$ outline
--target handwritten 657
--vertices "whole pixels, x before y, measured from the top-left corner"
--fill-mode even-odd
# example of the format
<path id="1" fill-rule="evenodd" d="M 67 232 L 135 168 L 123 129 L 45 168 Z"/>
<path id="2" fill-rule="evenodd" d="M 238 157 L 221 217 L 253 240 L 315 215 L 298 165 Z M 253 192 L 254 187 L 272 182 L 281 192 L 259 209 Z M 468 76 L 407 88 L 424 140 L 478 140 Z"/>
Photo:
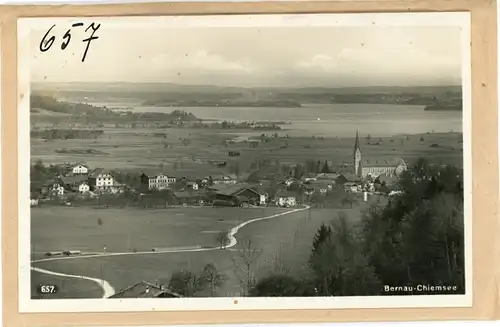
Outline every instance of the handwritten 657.
<path id="1" fill-rule="evenodd" d="M 81 62 L 84 62 L 86 58 L 90 45 L 92 41 L 98 39 L 99 37 L 94 35 L 101 25 L 97 23 L 93 22 L 85 28 L 85 32 L 88 33 L 88 37 L 81 40 L 82 42 L 86 43 L 85 51 L 84 51 Z M 50 34 L 52 30 L 57 24 L 53 24 L 47 31 L 41 40 L 39 46 L 40 52 L 46 52 L 51 49 L 56 40 L 56 36 Z M 83 27 L 85 23 L 79 22 L 71 24 L 71 26 L 61 38 L 62 40 L 61 45 L 61 50 L 65 50 L 71 42 L 72 38 L 72 33 L 71 35 L 72 28 L 76 28 Z"/>

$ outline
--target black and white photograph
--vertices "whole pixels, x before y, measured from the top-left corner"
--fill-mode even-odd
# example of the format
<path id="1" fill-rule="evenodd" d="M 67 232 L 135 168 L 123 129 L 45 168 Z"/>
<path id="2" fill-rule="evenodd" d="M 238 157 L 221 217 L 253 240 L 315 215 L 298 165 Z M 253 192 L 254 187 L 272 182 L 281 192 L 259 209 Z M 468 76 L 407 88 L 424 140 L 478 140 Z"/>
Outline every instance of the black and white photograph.
<path id="1" fill-rule="evenodd" d="M 28 312 L 79 311 L 105 311 L 356 308 L 472 306 L 470 122 L 470 14 L 461 13 L 396 13 L 392 14 L 341 14 L 24 18 L 18 21 L 19 103 L 19 274 L 20 309 Z"/>

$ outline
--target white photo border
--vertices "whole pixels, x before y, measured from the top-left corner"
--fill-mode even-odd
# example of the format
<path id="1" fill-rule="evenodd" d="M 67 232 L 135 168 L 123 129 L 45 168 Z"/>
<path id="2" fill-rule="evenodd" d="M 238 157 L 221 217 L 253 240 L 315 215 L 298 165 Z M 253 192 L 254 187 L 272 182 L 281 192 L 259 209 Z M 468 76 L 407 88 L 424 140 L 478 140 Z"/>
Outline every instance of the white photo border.
<path id="1" fill-rule="evenodd" d="M 30 214 L 30 159 L 30 78 L 31 52 L 29 35 L 32 27 L 41 24 L 51 25 L 60 21 L 76 20 L 83 21 L 92 19 L 92 17 L 18 18 L 18 191 L 18 195 L 19 313 L 90 312 L 114 312 L 240 310 L 328 309 L 381 308 L 421 308 L 472 307 L 473 298 L 472 231 L 472 200 L 471 93 L 470 12 L 440 12 L 438 13 L 394 13 L 318 14 L 287 14 L 184 16 L 101 17 L 97 20 L 112 24 L 136 28 L 151 27 L 187 27 L 218 26 L 222 27 L 241 26 L 258 26 L 262 27 L 281 26 L 291 27 L 312 26 L 390 26 L 398 27 L 409 26 L 454 26 L 461 27 L 462 62 L 463 118 L 462 124 L 463 140 L 464 195 L 465 278 L 466 295 L 380 296 L 332 297 L 303 297 L 255 298 L 249 297 L 227 298 L 107 299 L 61 299 L 41 300 L 31 299 Z"/>

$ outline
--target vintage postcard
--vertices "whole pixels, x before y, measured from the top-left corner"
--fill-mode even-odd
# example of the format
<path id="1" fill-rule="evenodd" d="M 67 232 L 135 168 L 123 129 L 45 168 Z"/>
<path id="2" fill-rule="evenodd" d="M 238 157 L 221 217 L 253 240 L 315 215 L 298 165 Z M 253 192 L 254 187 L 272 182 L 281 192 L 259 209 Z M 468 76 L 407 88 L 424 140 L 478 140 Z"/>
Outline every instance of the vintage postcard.
<path id="1" fill-rule="evenodd" d="M 210 15 L 121 17 L 83 17 L 21 18 L 17 20 L 18 154 L 17 185 L 18 263 L 18 300 L 20 313 L 167 311 L 422 308 L 472 308 L 475 289 L 472 250 L 473 213 L 471 35 L 470 12 L 431 13 Z"/>
<path id="2" fill-rule="evenodd" d="M 471 210 L 471 116 L 470 15 L 466 13 L 355 14 L 122 17 L 27 18 L 18 20 L 19 92 L 24 95 L 19 105 L 19 231 L 19 272 L 19 305 L 22 312 L 192 310 L 295 309 L 472 306 Z"/>

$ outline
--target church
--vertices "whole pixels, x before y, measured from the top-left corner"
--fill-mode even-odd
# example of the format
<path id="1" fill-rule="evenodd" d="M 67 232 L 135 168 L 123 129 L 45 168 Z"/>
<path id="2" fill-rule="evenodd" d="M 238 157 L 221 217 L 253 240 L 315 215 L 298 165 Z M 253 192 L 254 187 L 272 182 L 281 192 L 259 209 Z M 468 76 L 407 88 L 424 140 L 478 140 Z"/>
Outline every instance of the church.
<path id="1" fill-rule="evenodd" d="M 356 131 L 356 135 L 354 147 L 354 174 L 362 178 L 370 176 L 370 177 L 375 178 L 381 175 L 394 176 L 400 176 L 403 172 L 407 170 L 407 165 L 405 161 L 401 158 L 397 158 L 392 160 L 372 160 L 364 158 L 360 147 L 359 136 L 358 131 Z"/>

